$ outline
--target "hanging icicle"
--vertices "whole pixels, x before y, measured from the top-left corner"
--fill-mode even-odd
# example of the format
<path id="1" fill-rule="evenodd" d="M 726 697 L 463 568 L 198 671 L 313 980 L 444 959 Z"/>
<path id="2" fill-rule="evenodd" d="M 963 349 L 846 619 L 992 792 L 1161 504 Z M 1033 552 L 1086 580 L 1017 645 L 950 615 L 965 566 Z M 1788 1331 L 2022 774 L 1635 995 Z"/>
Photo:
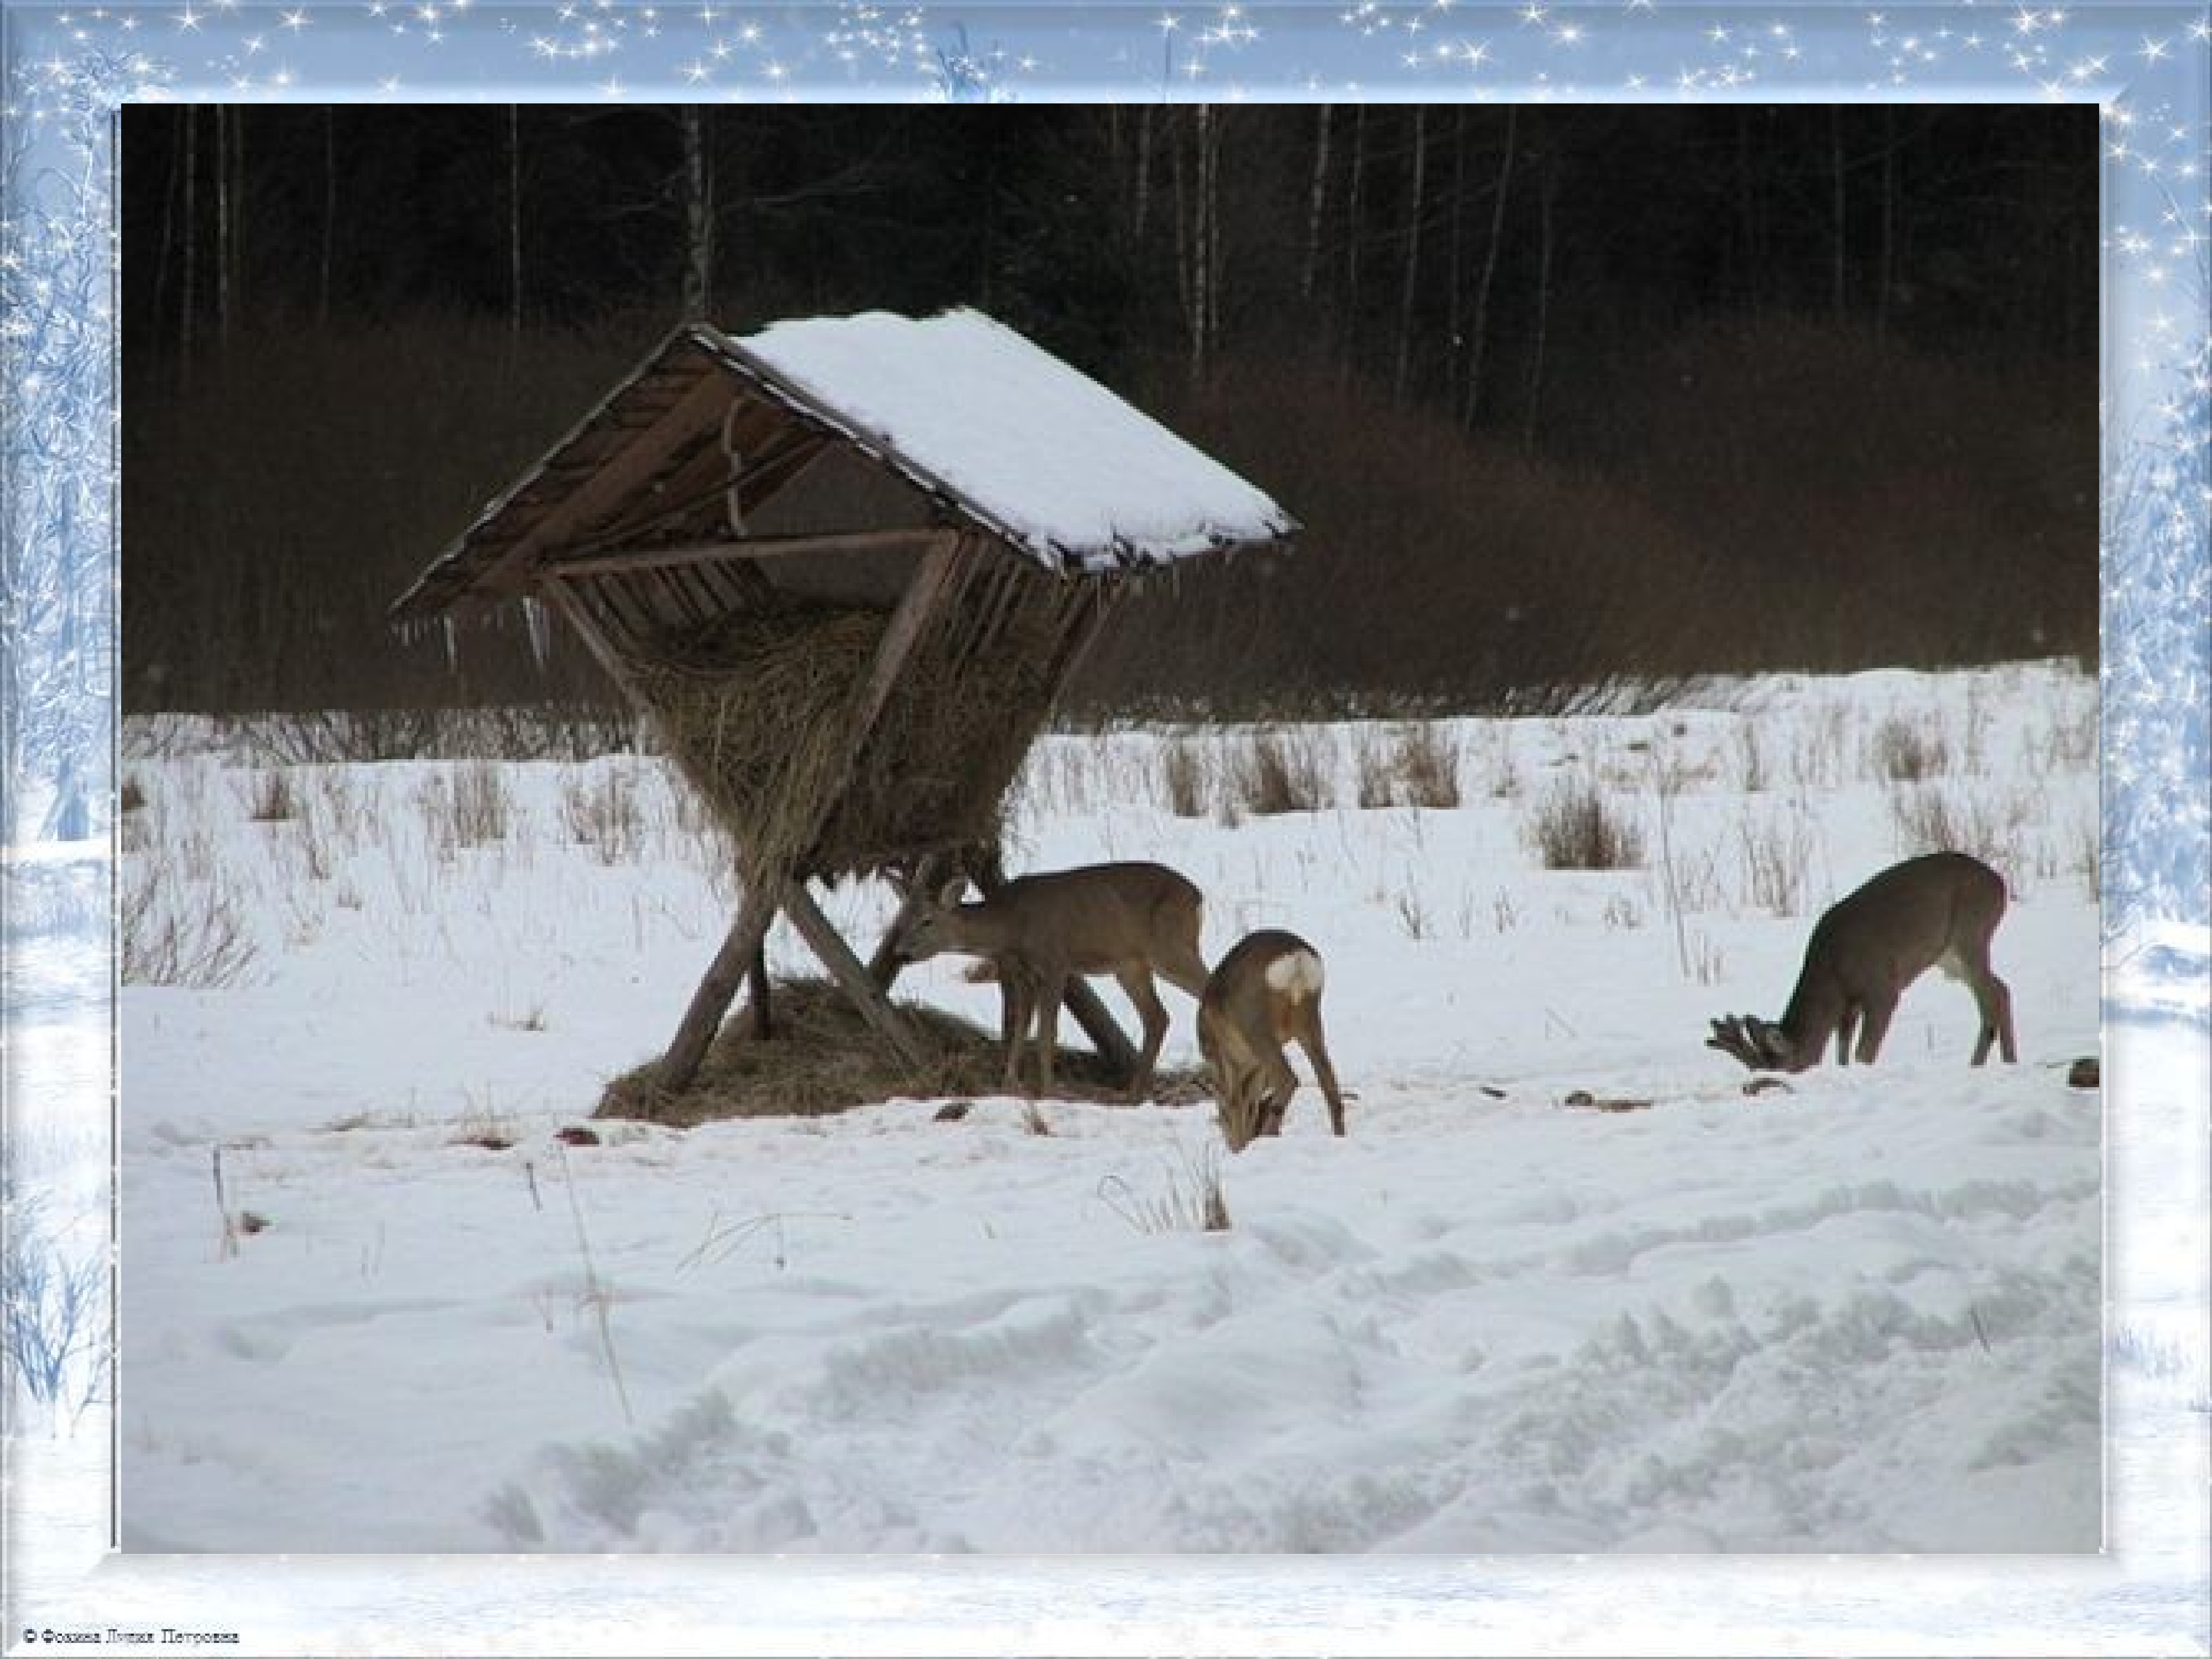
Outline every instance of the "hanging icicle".
<path id="1" fill-rule="evenodd" d="M 534 663 L 541 677 L 548 672 L 552 640 L 551 619 L 545 605 L 534 595 L 526 595 L 521 601 Z"/>
<path id="2" fill-rule="evenodd" d="M 458 649 L 457 631 L 453 617 L 449 613 L 441 618 L 448 673 L 458 677 Z"/>

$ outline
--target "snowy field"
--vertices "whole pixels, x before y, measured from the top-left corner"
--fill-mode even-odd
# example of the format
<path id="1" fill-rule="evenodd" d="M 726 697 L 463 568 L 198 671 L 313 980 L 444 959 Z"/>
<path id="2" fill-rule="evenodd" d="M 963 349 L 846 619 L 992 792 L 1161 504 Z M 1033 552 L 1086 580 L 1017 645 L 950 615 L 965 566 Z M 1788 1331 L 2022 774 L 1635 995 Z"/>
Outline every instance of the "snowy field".
<path id="1" fill-rule="evenodd" d="M 2100 1096 L 2068 1085 L 2068 1063 L 2099 1053 L 2094 681 L 2041 665 L 1966 674 L 1753 682 L 1650 714 L 1438 725 L 1461 805 L 1358 805 L 1391 792 L 1402 728 L 1347 726 L 1285 733 L 1325 805 L 1258 817 L 1237 805 L 1254 732 L 1145 731 L 1043 741 L 1017 800 L 1016 867 L 1158 857 L 1205 888 L 1209 958 L 1254 926 L 1294 927 L 1325 952 L 1331 1046 L 1355 1103 L 1341 1143 L 1303 1090 L 1282 1140 L 1221 1158 L 1209 1109 L 983 1099 L 954 1124 L 930 1100 L 691 1130 L 601 1123 L 602 1145 L 563 1146 L 609 1077 L 659 1051 L 731 913 L 715 849 L 653 760 L 269 767 L 173 726 L 126 748 L 122 907 L 138 957 L 122 994 L 122 1521 L 126 1548 L 163 1551 L 1484 1552 L 2094 1551 L 2100 1542 Z M 1736 1063 L 1701 1046 L 1711 1015 L 1781 1011 L 1813 917 L 1934 827 L 2001 866 L 2016 894 L 1994 953 L 2016 1001 L 2022 1063 L 1971 1072 L 1972 1000 L 1934 974 L 1909 994 L 1878 1069 L 1818 1069 L 1753 1098 Z M 1546 871 L 1533 825 L 1562 781 L 1591 785 L 1644 844 L 1635 868 Z M 945 959 L 912 971 L 900 989 L 991 1023 L 996 996 Z M 849 934 L 872 939 L 890 896 L 854 885 L 829 901 Z M 1217 1167 L 1231 1228 L 1198 1231 L 1179 1211 Z M 1170 989 L 1170 1065 L 1195 1062 L 1192 1004 Z M 1566 1107 L 1574 1091 L 1649 1106 L 1613 1114 Z"/>

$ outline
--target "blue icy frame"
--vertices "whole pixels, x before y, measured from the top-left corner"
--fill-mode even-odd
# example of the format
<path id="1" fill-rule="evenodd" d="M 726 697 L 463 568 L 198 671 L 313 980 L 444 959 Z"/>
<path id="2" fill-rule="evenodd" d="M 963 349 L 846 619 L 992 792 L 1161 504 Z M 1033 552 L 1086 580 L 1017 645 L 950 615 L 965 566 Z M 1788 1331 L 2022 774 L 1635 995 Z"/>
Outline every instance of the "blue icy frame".
<path id="1" fill-rule="evenodd" d="M 4 247 L 0 247 L 5 454 L 0 804 L 10 862 L 56 845 L 103 892 L 111 880 L 117 635 L 114 114 L 126 102 L 1111 100 L 1705 102 L 2058 101 L 2098 105 L 2104 141 L 2103 842 L 2111 1113 L 2130 1113 L 2130 1044 L 2178 1021 L 2202 1057 L 2212 842 L 2212 347 L 2207 331 L 2212 26 L 2202 4 L 1674 4 L 1671 0 L 1258 5 L 499 4 L 488 0 L 169 0 L 4 8 Z M 105 1528 L 69 1519 L 110 1498 L 97 1475 L 27 1462 L 10 1425 L 4 1631 L 10 1652 L 34 1647 L 40 1626 L 258 1624 L 240 1650 L 428 1652 L 585 1645 L 595 1651 L 957 1648 L 1356 1647 L 1453 1651 L 1825 1650 L 1858 1646 L 1990 1651 L 2033 1638 L 2044 1651 L 2199 1652 L 2211 1605 L 2202 1542 L 2158 1536 L 2157 1518 L 2112 1514 L 2103 1560 L 1731 1563 L 1497 1559 L 1423 1563 L 741 1563 L 670 1568 L 599 1563 L 213 1561 L 180 1567 L 105 1554 Z M 1 964 L 11 1028 L 33 1015 L 103 1047 L 112 1022 L 112 940 L 105 903 L 37 929 L 11 909 Z M 112 1071 L 52 1071 L 42 1046 L 10 1041 L 3 1060 L 10 1105 L 33 1093 L 100 1122 L 111 1111 Z M 2118 1329 L 2130 1253 L 2189 1246 L 2132 1237 L 2125 1181 L 2108 1193 L 2116 1269 L 2107 1303 Z M 9 1191 L 10 1297 L 38 1193 Z M 2205 1410 L 2178 1449 L 2187 1491 L 2202 1501 Z M 96 1262 L 83 1330 L 106 1332 L 106 1262 Z M 2107 1444 L 2144 1429 L 2112 1403 Z"/>

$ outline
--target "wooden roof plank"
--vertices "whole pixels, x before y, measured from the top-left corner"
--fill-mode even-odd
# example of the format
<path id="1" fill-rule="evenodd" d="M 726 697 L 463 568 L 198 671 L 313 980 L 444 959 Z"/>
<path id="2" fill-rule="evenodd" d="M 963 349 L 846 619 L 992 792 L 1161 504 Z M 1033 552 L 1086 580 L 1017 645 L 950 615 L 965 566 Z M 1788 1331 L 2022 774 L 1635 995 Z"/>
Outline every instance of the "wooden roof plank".
<path id="1" fill-rule="evenodd" d="M 549 557 L 543 568 L 550 573 L 568 576 L 641 571 L 653 568 L 811 555 L 930 548 L 944 537 L 944 530 L 924 526 L 828 534 L 742 538 Z"/>

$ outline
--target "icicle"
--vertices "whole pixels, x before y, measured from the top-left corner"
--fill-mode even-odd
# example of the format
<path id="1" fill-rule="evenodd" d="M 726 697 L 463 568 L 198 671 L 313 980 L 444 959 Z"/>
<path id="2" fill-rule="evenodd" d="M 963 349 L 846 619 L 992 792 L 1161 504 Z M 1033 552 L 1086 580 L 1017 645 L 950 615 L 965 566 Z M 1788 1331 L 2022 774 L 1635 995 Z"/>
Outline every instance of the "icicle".
<path id="1" fill-rule="evenodd" d="M 547 673 L 551 646 L 550 620 L 544 604 L 535 595 L 526 595 L 522 603 L 533 658 L 540 676 Z"/>
<path id="2" fill-rule="evenodd" d="M 457 632 L 453 617 L 448 614 L 441 618 L 444 643 L 449 674 L 458 675 L 458 652 Z"/>

